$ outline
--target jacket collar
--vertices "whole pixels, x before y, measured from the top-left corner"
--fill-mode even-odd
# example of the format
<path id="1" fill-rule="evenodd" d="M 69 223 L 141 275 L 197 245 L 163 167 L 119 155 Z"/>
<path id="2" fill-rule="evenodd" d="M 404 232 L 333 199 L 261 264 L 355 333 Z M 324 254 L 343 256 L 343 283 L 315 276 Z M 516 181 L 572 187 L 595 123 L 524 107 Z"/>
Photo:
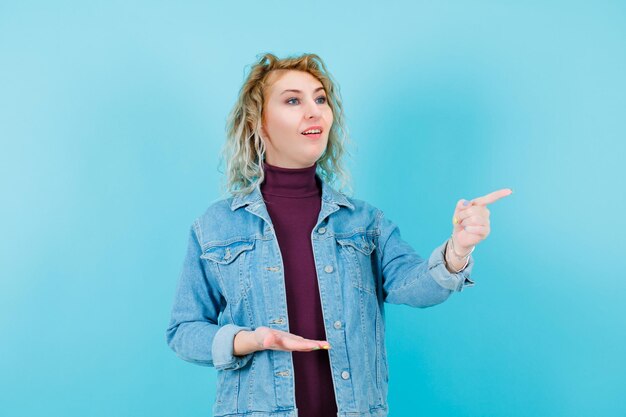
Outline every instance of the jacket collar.
<path id="1" fill-rule="evenodd" d="M 345 195 L 336 190 L 325 181 L 322 179 L 322 201 L 339 206 L 344 206 L 354 210 L 354 205 L 348 201 Z M 244 206 L 253 204 L 263 200 L 261 191 L 260 190 L 260 184 L 257 184 L 251 192 L 245 195 L 240 195 L 233 197 L 230 207 L 232 211 Z"/>

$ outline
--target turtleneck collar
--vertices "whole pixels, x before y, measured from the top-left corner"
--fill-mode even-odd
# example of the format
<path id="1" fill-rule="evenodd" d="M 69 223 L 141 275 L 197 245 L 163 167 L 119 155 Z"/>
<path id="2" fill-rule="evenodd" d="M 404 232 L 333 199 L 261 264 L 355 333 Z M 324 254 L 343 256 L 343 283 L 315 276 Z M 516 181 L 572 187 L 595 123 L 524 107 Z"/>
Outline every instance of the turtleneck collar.
<path id="1" fill-rule="evenodd" d="M 317 162 L 312 167 L 300 168 L 285 168 L 271 165 L 264 161 L 263 165 L 265 177 L 261 187 L 262 193 L 274 196 L 297 198 L 308 197 L 321 194 L 321 184 L 319 179 L 316 175 Z"/>

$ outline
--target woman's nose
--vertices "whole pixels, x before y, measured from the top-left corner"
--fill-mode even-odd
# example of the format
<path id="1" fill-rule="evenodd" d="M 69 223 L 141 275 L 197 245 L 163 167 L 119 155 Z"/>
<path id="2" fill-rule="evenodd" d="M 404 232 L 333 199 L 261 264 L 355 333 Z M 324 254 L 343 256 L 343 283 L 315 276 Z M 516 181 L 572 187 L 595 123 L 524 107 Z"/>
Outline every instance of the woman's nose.
<path id="1" fill-rule="evenodd" d="M 306 114 L 307 118 L 315 117 L 319 117 L 321 114 L 321 109 L 320 109 L 318 104 L 313 101 L 314 102 L 309 102 L 306 109 Z"/>

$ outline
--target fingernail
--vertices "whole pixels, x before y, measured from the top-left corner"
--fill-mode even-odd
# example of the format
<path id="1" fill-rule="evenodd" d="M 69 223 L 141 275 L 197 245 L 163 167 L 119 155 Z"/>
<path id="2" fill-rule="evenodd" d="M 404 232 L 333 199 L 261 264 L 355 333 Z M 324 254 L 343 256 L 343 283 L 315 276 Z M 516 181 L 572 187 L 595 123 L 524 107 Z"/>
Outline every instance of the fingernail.
<path id="1" fill-rule="evenodd" d="M 323 348 L 327 350 L 330 349 L 330 345 L 324 345 Z"/>
<path id="2" fill-rule="evenodd" d="M 470 203 L 469 202 L 468 200 L 464 200 L 463 205 L 466 206 Z"/>
<path id="3" fill-rule="evenodd" d="M 317 346 L 312 349 L 313 350 L 319 350 L 320 348 L 321 347 Z"/>

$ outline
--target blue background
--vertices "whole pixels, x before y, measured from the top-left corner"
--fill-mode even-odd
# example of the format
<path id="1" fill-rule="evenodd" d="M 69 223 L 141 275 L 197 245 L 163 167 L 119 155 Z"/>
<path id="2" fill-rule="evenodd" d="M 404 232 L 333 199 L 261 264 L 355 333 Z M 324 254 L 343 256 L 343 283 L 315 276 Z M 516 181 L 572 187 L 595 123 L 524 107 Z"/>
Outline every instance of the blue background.
<path id="1" fill-rule="evenodd" d="M 165 343 L 165 331 L 191 222 L 219 195 L 218 161 L 226 118 L 244 78 L 244 68 L 265 50 L 281 55 L 318 52 L 340 84 L 354 145 L 348 164 L 354 178 L 355 195 L 384 210 L 420 254 L 426 256 L 449 236 L 455 201 L 510 187 L 515 193 L 490 205 L 492 234 L 474 251 L 476 286 L 451 296 L 445 303 L 426 310 L 387 304 L 387 341 L 390 370 L 390 416 L 626 416 L 626 324 L 624 260 L 625 203 L 623 160 L 626 155 L 626 5 L 622 2 L 384 2 L 232 2 L 232 6 L 202 2 L 19 2 L 0 4 L 0 331 L 0 402 L 3 416 L 209 416 L 215 396 L 215 370 L 180 361 Z"/>

